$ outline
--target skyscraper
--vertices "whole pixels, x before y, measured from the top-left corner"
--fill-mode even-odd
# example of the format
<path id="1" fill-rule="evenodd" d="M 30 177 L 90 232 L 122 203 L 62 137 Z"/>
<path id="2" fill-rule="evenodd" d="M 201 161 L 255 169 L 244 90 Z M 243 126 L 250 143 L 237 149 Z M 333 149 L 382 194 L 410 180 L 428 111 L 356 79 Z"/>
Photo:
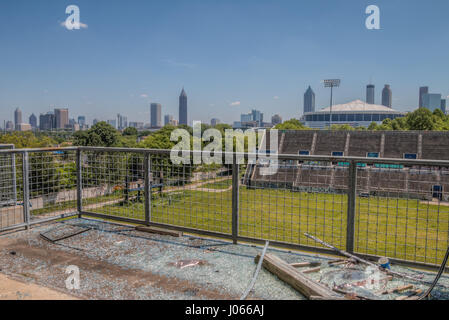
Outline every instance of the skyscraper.
<path id="1" fill-rule="evenodd" d="M 441 102 L 441 109 L 443 113 L 446 113 L 446 99 L 442 99 Z"/>
<path id="2" fill-rule="evenodd" d="M 427 94 L 423 94 L 422 99 L 422 107 L 426 108 L 433 112 L 433 111 L 437 109 L 441 109 L 441 94 L 425 93 Z"/>
<path id="3" fill-rule="evenodd" d="M 164 125 L 172 124 L 171 123 L 173 119 L 173 116 L 168 114 L 164 116 Z"/>
<path id="4" fill-rule="evenodd" d="M 305 93 L 304 94 L 304 113 L 310 112 L 314 112 L 315 110 L 315 95 L 313 91 L 310 86 L 309 86 Z"/>
<path id="5" fill-rule="evenodd" d="M 418 107 L 420 108 L 423 107 L 423 96 L 424 94 L 428 94 L 429 90 L 429 87 L 425 86 L 426 87 L 420 87 L 419 90 L 419 103 Z"/>
<path id="6" fill-rule="evenodd" d="M 180 125 L 184 124 L 186 125 L 188 124 L 187 107 L 187 96 L 183 88 L 181 93 L 179 97 L 179 123 Z"/>
<path id="7" fill-rule="evenodd" d="M 86 124 L 86 120 L 85 116 L 78 116 L 78 123 L 79 125 L 84 127 Z"/>
<path id="8" fill-rule="evenodd" d="M 369 104 L 375 104 L 375 85 L 371 84 L 368 84 L 366 88 L 366 102 Z"/>
<path id="9" fill-rule="evenodd" d="M 22 113 L 20 109 L 18 108 L 17 107 L 14 113 L 14 123 L 16 127 L 20 124 L 22 123 Z"/>
<path id="10" fill-rule="evenodd" d="M 127 117 L 120 114 L 117 114 L 117 128 L 120 130 L 122 130 L 128 127 L 128 124 Z"/>
<path id="11" fill-rule="evenodd" d="M 282 117 L 278 114 L 276 114 L 272 116 L 271 121 L 272 125 L 276 125 L 282 123 Z"/>
<path id="12" fill-rule="evenodd" d="M 67 126 L 65 125 L 69 125 L 69 112 L 67 108 L 57 108 L 59 109 L 54 109 L 55 123 L 55 128 L 58 129 L 63 129 Z"/>
<path id="13" fill-rule="evenodd" d="M 36 129 L 37 127 L 37 118 L 34 114 L 34 112 L 29 118 L 29 124 L 30 124 L 32 129 Z"/>
<path id="14" fill-rule="evenodd" d="M 392 108 L 392 90 L 390 89 L 390 85 L 386 84 L 382 91 L 382 105 L 387 107 Z"/>
<path id="15" fill-rule="evenodd" d="M 220 121 L 218 118 L 212 118 L 211 121 L 211 126 L 214 127 L 221 122 Z"/>
<path id="16" fill-rule="evenodd" d="M 150 110 L 151 108 L 151 120 L 150 118 L 151 127 L 155 128 L 162 127 L 161 114 L 161 104 L 159 103 L 151 103 Z"/>
<path id="17" fill-rule="evenodd" d="M 54 129 L 55 127 L 55 117 L 53 112 L 49 112 L 45 114 L 40 114 L 39 121 L 39 126 L 40 130 L 45 131 L 50 131 Z"/>

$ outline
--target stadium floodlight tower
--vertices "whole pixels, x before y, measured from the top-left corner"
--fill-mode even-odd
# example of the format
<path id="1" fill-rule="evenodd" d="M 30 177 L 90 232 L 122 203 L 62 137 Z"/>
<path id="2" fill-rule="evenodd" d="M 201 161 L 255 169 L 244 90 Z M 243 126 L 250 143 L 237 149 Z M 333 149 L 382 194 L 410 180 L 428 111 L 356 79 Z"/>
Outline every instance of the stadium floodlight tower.
<path id="1" fill-rule="evenodd" d="M 331 127 L 332 123 L 332 114 L 333 96 L 333 88 L 335 87 L 339 87 L 341 82 L 341 80 L 339 79 L 325 79 L 327 80 L 323 80 L 324 86 L 326 88 L 330 87 L 331 88 L 330 103 L 330 109 L 329 124 L 329 128 Z"/>

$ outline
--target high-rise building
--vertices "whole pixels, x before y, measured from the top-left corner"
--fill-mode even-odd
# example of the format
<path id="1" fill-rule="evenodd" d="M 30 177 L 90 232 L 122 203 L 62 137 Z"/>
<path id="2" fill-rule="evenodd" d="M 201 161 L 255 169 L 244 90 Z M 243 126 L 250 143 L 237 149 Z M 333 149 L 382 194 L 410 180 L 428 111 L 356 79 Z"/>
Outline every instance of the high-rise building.
<path id="1" fill-rule="evenodd" d="M 211 126 L 214 127 L 221 122 L 220 121 L 220 120 L 216 118 L 212 118 L 211 121 Z"/>
<path id="2" fill-rule="evenodd" d="M 19 108 L 16 108 L 15 112 L 14 110 L 14 124 L 16 127 L 22 123 L 22 113 L 20 109 Z"/>
<path id="3" fill-rule="evenodd" d="M 423 106 L 422 107 L 426 108 L 433 112 L 434 110 L 442 108 L 441 107 L 441 94 L 437 94 L 427 93 L 422 95 L 422 102 Z"/>
<path id="4" fill-rule="evenodd" d="M 150 118 L 151 127 L 156 128 L 162 127 L 161 114 L 161 104 L 159 103 L 151 103 L 150 107 L 151 111 L 151 120 Z"/>
<path id="5" fill-rule="evenodd" d="M 366 103 L 371 104 L 375 104 L 375 85 L 371 84 L 368 84 L 366 88 Z"/>
<path id="6" fill-rule="evenodd" d="M 112 126 L 112 127 L 117 128 L 116 120 L 107 120 L 107 123 Z"/>
<path id="7" fill-rule="evenodd" d="M 315 110 L 315 94 L 311 88 L 310 85 L 304 94 L 304 113 L 310 112 L 314 112 Z"/>
<path id="8" fill-rule="evenodd" d="M 441 109 L 443 113 L 446 113 L 446 99 L 442 99 L 441 102 Z"/>
<path id="9" fill-rule="evenodd" d="M 32 129 L 36 129 L 37 127 L 37 118 L 34 114 L 34 112 L 29 118 L 29 124 L 30 124 Z"/>
<path id="10" fill-rule="evenodd" d="M 420 87 L 419 90 L 419 103 L 418 107 L 420 108 L 424 106 L 423 103 L 423 96 L 424 94 L 428 94 L 429 92 L 429 87 L 425 86 L 424 87 Z"/>
<path id="11" fill-rule="evenodd" d="M 187 105 L 187 96 L 183 88 L 181 93 L 179 97 L 179 124 L 182 125 L 182 124 L 186 125 L 188 124 Z"/>
<path id="12" fill-rule="evenodd" d="M 95 118 L 95 120 L 94 118 L 92 124 L 94 125 L 98 123 L 99 122 L 101 122 L 99 120 Z"/>
<path id="13" fill-rule="evenodd" d="M 40 130 L 45 131 L 50 131 L 54 129 L 55 129 L 55 123 L 56 123 L 54 114 L 53 112 L 49 112 L 45 114 L 40 114 L 39 121 L 39 126 Z"/>
<path id="14" fill-rule="evenodd" d="M 78 116 L 78 125 L 79 123 L 80 127 L 84 127 L 86 124 L 86 117 L 84 116 Z"/>
<path id="15" fill-rule="evenodd" d="M 272 116 L 271 121 L 272 125 L 274 126 L 278 124 L 282 123 L 282 117 L 280 115 L 276 114 Z"/>
<path id="16" fill-rule="evenodd" d="M 54 108 L 55 124 L 55 128 L 58 129 L 65 129 L 68 124 L 69 126 L 69 112 L 68 108 L 56 108 L 55 110 Z"/>
<path id="17" fill-rule="evenodd" d="M 390 87 L 390 85 L 386 84 L 385 85 L 382 91 L 382 105 L 387 107 L 392 108 L 392 91 Z"/>
<path id="18" fill-rule="evenodd" d="M 117 128 L 120 130 L 122 130 L 128 127 L 128 124 L 127 117 L 119 114 L 117 114 Z"/>
<path id="19" fill-rule="evenodd" d="M 168 114 L 164 116 L 164 125 L 166 125 L 170 124 L 173 119 L 173 116 Z"/>
<path id="20" fill-rule="evenodd" d="M 13 131 L 14 129 L 14 123 L 11 121 L 7 121 L 5 126 L 5 130 L 8 131 Z"/>

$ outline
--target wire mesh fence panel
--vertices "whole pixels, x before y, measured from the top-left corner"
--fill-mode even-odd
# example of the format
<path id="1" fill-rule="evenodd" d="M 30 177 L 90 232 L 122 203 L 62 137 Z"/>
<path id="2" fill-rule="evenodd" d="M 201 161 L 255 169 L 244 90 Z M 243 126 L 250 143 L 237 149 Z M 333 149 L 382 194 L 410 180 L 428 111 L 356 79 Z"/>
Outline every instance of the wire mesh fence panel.
<path id="1" fill-rule="evenodd" d="M 77 210 L 76 202 L 77 198 L 76 189 L 77 184 L 76 175 L 75 151 L 64 150 L 54 151 L 28 152 L 28 159 L 29 197 L 30 223 L 32 223 L 38 220 L 61 216 L 71 213 L 75 213 Z"/>
<path id="2" fill-rule="evenodd" d="M 22 153 L 4 153 L 0 155 L 0 230 L 6 228 L 24 223 L 23 198 L 22 160 Z"/>
<path id="3" fill-rule="evenodd" d="M 145 213 L 144 180 L 145 180 L 144 169 L 144 155 L 140 153 L 124 152 L 83 151 L 81 155 L 82 199 L 82 208 L 84 212 L 98 213 L 111 216 L 126 218 L 144 221 Z"/>
<path id="4" fill-rule="evenodd" d="M 260 239 L 265 239 L 301 245 L 316 246 L 317 244 L 304 236 L 305 232 L 321 238 L 340 248 L 344 248 L 346 243 L 347 192 L 348 180 L 348 169 L 344 167 L 333 166 L 329 163 L 311 162 L 301 162 L 281 159 L 277 170 L 273 171 L 267 170 L 268 164 L 248 165 L 245 169 L 243 183 L 240 187 L 239 231 L 241 236 Z"/>
<path id="5" fill-rule="evenodd" d="M 231 233 L 232 209 L 232 171 L 229 167 L 216 164 L 193 164 L 193 160 L 186 164 L 176 164 L 171 161 L 169 154 L 150 154 L 151 208 L 151 221 L 154 222 L 197 229 L 211 232 L 226 233 Z"/>
<path id="6" fill-rule="evenodd" d="M 360 169 L 358 173 L 358 195 L 356 209 L 356 241 L 355 252 L 431 264 L 440 264 L 448 246 L 449 228 L 449 194 L 446 189 L 449 185 L 449 168 L 417 166 L 407 167 L 399 163 L 397 164 L 375 164 L 364 169 Z"/>

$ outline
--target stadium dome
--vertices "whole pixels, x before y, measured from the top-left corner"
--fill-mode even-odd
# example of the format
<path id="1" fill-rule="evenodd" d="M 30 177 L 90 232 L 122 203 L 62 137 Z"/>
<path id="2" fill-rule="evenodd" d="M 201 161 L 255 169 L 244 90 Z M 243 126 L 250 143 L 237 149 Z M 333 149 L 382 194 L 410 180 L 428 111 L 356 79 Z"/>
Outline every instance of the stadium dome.
<path id="1" fill-rule="evenodd" d="M 332 105 L 332 113 L 330 107 L 327 107 L 315 112 L 308 112 L 304 114 L 301 120 L 307 127 L 323 129 L 331 124 L 341 125 L 346 124 L 355 127 L 361 126 L 368 127 L 373 122 L 380 124 L 383 120 L 388 118 L 393 119 L 405 116 L 405 113 L 393 109 L 382 105 L 369 104 L 361 100 L 357 100 L 344 104 Z M 332 115 L 332 122 L 331 119 L 331 113 Z"/>

